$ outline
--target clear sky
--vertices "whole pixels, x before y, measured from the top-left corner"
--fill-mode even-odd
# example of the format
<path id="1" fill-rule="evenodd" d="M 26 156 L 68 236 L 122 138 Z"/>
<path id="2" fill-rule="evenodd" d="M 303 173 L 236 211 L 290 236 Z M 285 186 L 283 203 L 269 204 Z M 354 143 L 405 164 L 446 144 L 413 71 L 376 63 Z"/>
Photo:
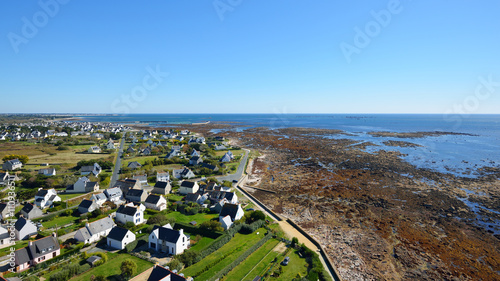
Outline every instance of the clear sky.
<path id="1" fill-rule="evenodd" d="M 436 0 L 366 1 L 314 0 L 310 1 L 258 0 L 96 1 L 55 0 L 25 1 L 8 0 L 0 2 L 0 96 L 0 113 L 31 112 L 56 113 L 379 113 L 443 113 L 447 112 L 482 113 L 500 113 L 500 1 Z"/>

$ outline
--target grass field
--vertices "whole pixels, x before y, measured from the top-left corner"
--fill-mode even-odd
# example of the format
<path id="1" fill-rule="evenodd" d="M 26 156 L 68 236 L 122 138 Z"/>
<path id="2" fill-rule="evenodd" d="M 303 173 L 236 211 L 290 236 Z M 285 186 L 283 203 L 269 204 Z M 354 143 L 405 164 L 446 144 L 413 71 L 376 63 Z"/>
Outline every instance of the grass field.
<path id="1" fill-rule="evenodd" d="M 207 221 L 212 219 L 219 216 L 217 215 L 219 214 L 210 214 L 200 213 L 193 215 L 185 215 L 179 212 L 172 212 L 167 214 L 168 219 L 169 218 L 174 218 L 176 222 L 186 223 L 190 223 L 192 221 L 196 221 L 198 225 L 205 221 Z"/>
<path id="2" fill-rule="evenodd" d="M 282 266 L 282 272 L 279 277 L 269 277 L 267 280 L 286 281 L 291 280 L 297 276 L 299 273 L 301 277 L 305 277 L 307 274 L 307 269 L 308 265 L 305 259 L 299 256 L 297 251 L 292 251 L 287 255 L 291 258 L 287 266 Z M 283 257 L 277 261 L 281 262 L 283 259 Z M 278 267 L 276 265 L 275 269 Z"/>
<path id="3" fill-rule="evenodd" d="M 58 194 L 58 195 L 61 199 L 62 202 L 65 202 L 66 200 L 74 198 L 82 195 L 86 194 L 88 193 L 68 193 L 66 194 Z"/>
<path id="4" fill-rule="evenodd" d="M 17 241 L 14 246 L 15 250 L 23 248 L 27 246 L 29 242 L 28 240 L 20 240 L 22 241 Z M 4 248 L 0 249 L 0 256 L 5 256 L 10 253 L 10 248 L 13 246 L 11 245 L 8 246 Z"/>
<path id="5" fill-rule="evenodd" d="M 56 225 L 59 227 L 69 224 L 76 221 L 78 218 L 71 216 L 61 216 L 52 219 L 48 221 L 43 221 L 42 224 L 46 229 L 54 227 Z"/>
<path id="6" fill-rule="evenodd" d="M 226 275 L 223 280 L 251 280 L 267 267 L 270 263 L 279 253 L 279 252 L 272 251 L 275 246 L 278 245 L 279 241 L 274 239 L 268 241 L 253 253 L 246 259 Z"/>
<path id="7" fill-rule="evenodd" d="M 207 237 L 202 237 L 196 244 L 191 247 L 191 250 L 198 251 L 198 252 L 204 249 L 214 241 L 216 239 L 214 239 Z M 191 237 L 193 237 L 192 235 Z"/>
<path id="8" fill-rule="evenodd" d="M 217 272 L 221 270 L 253 245 L 263 238 L 266 232 L 265 228 L 262 228 L 253 233 L 245 235 L 238 233 L 233 237 L 233 239 L 218 250 L 204 258 L 203 260 L 181 271 L 187 276 L 193 276 L 195 280 L 207 280 Z M 210 269 L 202 273 L 198 276 L 194 276 L 201 270 L 208 266 Z"/>
<path id="9" fill-rule="evenodd" d="M 138 156 L 140 157 L 135 157 L 128 159 L 122 161 L 122 167 L 124 164 L 125 168 L 128 164 L 128 163 L 136 161 L 142 165 L 144 165 L 145 161 L 149 160 L 150 161 L 151 161 L 157 158 L 159 156 Z"/>
<path id="10" fill-rule="evenodd" d="M 81 275 L 75 277 L 69 280 L 80 281 L 86 281 L 91 280 L 91 275 L 97 276 L 101 275 L 107 277 L 107 280 L 122 280 L 119 275 L 121 274 L 120 267 L 121 263 L 127 259 L 131 259 L 133 261 L 137 264 L 137 274 L 141 273 L 149 268 L 153 266 L 153 264 L 144 260 L 138 258 L 127 254 L 118 254 L 108 253 L 108 260 L 105 264 L 92 269 Z"/>
<path id="11" fill-rule="evenodd" d="M 233 154 L 236 158 L 236 156 L 240 156 L 243 152 L 244 155 L 245 151 L 240 149 L 238 150 L 230 150 Z M 218 151 L 215 151 L 215 155 L 219 157 L 223 156 L 228 150 L 222 150 Z"/>

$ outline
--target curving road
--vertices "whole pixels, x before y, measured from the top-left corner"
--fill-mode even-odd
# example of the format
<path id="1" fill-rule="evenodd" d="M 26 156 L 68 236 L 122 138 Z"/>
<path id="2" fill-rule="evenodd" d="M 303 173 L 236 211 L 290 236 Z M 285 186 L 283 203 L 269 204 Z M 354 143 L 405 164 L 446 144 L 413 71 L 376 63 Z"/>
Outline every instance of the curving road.
<path id="1" fill-rule="evenodd" d="M 221 182 L 225 180 L 232 182 L 235 180 L 236 181 L 240 181 L 240 180 L 243 176 L 244 171 L 246 166 L 246 163 L 248 158 L 249 150 L 245 149 L 245 155 L 241 158 L 240 163 L 238 167 L 236 172 L 234 174 L 223 176 L 217 177 L 217 181 L 218 180 Z"/>

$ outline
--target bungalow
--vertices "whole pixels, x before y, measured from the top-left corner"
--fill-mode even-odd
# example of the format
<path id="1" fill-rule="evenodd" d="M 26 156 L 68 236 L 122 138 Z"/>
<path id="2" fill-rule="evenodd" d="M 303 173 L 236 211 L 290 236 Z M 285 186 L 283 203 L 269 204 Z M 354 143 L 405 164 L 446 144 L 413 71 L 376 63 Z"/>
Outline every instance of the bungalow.
<path id="1" fill-rule="evenodd" d="M 141 202 L 145 201 L 148 195 L 146 191 L 141 189 L 129 189 L 125 197 L 126 199 L 132 202 Z"/>
<path id="2" fill-rule="evenodd" d="M 4 162 L 2 167 L 4 170 L 8 170 L 10 171 L 18 169 L 21 169 L 23 165 L 22 162 L 17 159 L 12 159 L 10 160 L 6 160 L 8 161 Z"/>
<path id="3" fill-rule="evenodd" d="M 80 177 L 75 184 L 71 185 L 66 188 L 66 193 L 83 193 L 94 192 L 98 191 L 100 187 L 98 182 L 94 182 L 90 181 L 90 179 L 86 177 Z"/>
<path id="4" fill-rule="evenodd" d="M 90 213 L 97 209 L 98 207 L 97 203 L 94 203 L 96 202 L 89 200 L 85 199 L 79 204 L 78 209 L 79 213 L 82 214 Z"/>
<path id="5" fill-rule="evenodd" d="M 173 176 L 178 179 L 182 179 L 187 178 L 187 179 L 194 178 L 195 176 L 195 175 L 189 168 L 185 167 L 182 169 L 174 169 L 173 172 Z"/>
<path id="6" fill-rule="evenodd" d="M 233 192 L 220 191 L 216 190 L 211 190 L 213 191 L 207 191 L 208 196 L 209 197 L 207 198 L 213 202 L 218 202 L 223 199 L 226 199 L 229 203 L 234 204 L 238 203 L 238 199 L 237 195 Z"/>
<path id="7" fill-rule="evenodd" d="M 110 150 L 115 149 L 116 149 L 116 147 L 113 141 L 111 139 L 109 140 L 108 141 L 106 145 L 106 148 Z"/>
<path id="8" fill-rule="evenodd" d="M 197 182 L 187 181 L 183 181 L 180 186 L 179 193 L 185 195 L 189 193 L 195 193 L 198 191 L 199 187 L 198 183 Z"/>
<path id="9" fill-rule="evenodd" d="M 189 161 L 189 164 L 192 165 L 196 166 L 197 165 L 198 165 L 203 162 L 203 159 L 202 158 L 198 156 L 196 156 L 192 157 Z"/>
<path id="10" fill-rule="evenodd" d="M 240 204 L 237 204 L 225 203 L 219 215 L 219 222 L 224 225 L 223 226 L 226 230 L 237 220 L 241 219 L 243 217 L 244 213 L 243 209 L 242 209 Z M 228 222 L 228 218 L 226 217 L 230 217 L 231 223 Z"/>
<path id="11" fill-rule="evenodd" d="M 16 222 L 14 226 L 14 230 L 15 236 L 17 240 L 25 240 L 34 235 L 38 234 L 37 228 L 35 224 L 30 220 L 23 217 L 20 217 Z"/>
<path id="12" fill-rule="evenodd" d="M 20 212 L 23 217 L 27 219 L 34 219 L 42 216 L 43 214 L 42 210 L 41 210 L 36 206 L 30 203 L 26 203 L 28 204 L 24 205 Z"/>
<path id="13" fill-rule="evenodd" d="M 193 277 L 184 277 L 183 274 L 179 274 L 157 264 L 156 264 L 150 274 L 147 280 L 148 281 L 193 281 Z"/>
<path id="14" fill-rule="evenodd" d="M 107 200 L 107 198 L 105 194 L 104 193 L 100 193 L 98 194 L 94 194 L 90 197 L 90 201 L 91 200 L 96 203 L 99 207 L 103 205 Z"/>
<path id="15" fill-rule="evenodd" d="M 53 168 L 44 168 L 46 169 L 41 169 L 37 172 L 40 174 L 42 174 L 46 176 L 55 176 L 56 174 L 56 170 Z"/>
<path id="16" fill-rule="evenodd" d="M 123 193 L 121 189 L 117 187 L 113 188 L 107 189 L 104 191 L 104 193 L 109 201 L 114 203 L 117 204 L 121 203 L 121 202 L 123 199 Z"/>
<path id="17" fill-rule="evenodd" d="M 154 186 L 152 193 L 157 194 L 165 195 L 170 193 L 171 191 L 171 186 L 169 182 L 167 180 L 166 182 L 162 181 L 158 181 Z"/>
<path id="18" fill-rule="evenodd" d="M 34 241 L 30 241 L 27 247 L 15 251 L 15 271 L 20 272 L 26 270 L 31 267 L 48 260 L 54 258 L 60 254 L 60 246 L 57 237 L 54 232 L 53 235 L 42 238 Z"/>
<path id="19" fill-rule="evenodd" d="M 101 173 L 102 169 L 98 163 L 94 163 L 93 165 L 89 166 L 82 166 L 80 169 L 80 174 L 83 175 L 87 175 L 91 174 L 97 177 L 100 173 Z"/>
<path id="20" fill-rule="evenodd" d="M 181 254 L 187 249 L 190 243 L 190 239 L 184 234 L 183 229 L 175 230 L 171 228 L 158 226 L 155 225 L 149 237 L 148 243 L 150 248 L 155 250 L 159 252 L 176 255 Z"/>
<path id="21" fill-rule="evenodd" d="M 107 237 L 107 245 L 112 248 L 123 250 L 127 244 L 129 244 L 134 241 L 136 240 L 136 238 L 135 234 L 130 231 L 130 230 L 116 226 L 110 232 Z"/>
<path id="22" fill-rule="evenodd" d="M 53 189 L 46 190 L 40 189 L 35 196 L 35 203 L 38 207 L 42 209 L 48 207 L 50 207 L 53 203 L 54 202 L 59 202 L 62 200 L 61 199 L 57 194 L 56 190 L 52 188 Z"/>
<path id="23" fill-rule="evenodd" d="M 128 204 L 120 206 L 116 212 L 116 221 L 126 225 L 127 222 L 131 222 L 135 224 L 133 225 L 137 225 L 143 223 L 144 223 L 144 211 L 145 207 L 141 204 L 140 206 L 135 206 L 132 204 Z"/>
<path id="24" fill-rule="evenodd" d="M 101 148 L 98 146 L 92 146 L 88 149 L 88 153 L 101 153 Z"/>
<path id="25" fill-rule="evenodd" d="M 156 182 L 168 182 L 170 180 L 170 176 L 168 172 L 161 172 L 163 173 L 157 172 L 156 178 Z"/>
<path id="26" fill-rule="evenodd" d="M 220 162 L 229 162 L 233 160 L 234 158 L 233 153 L 232 155 L 231 151 L 229 151 L 221 158 Z"/>
<path id="27" fill-rule="evenodd" d="M 110 216 L 98 220 L 87 224 L 86 223 L 85 227 L 79 229 L 75 234 L 74 239 L 80 242 L 84 242 L 85 244 L 89 244 L 98 241 L 102 238 L 107 236 L 113 227 L 117 226 L 116 225 L 113 220 Z"/>
<path id="28" fill-rule="evenodd" d="M 150 194 L 146 199 L 144 204 L 147 209 L 158 210 L 156 211 L 161 211 L 165 210 L 167 206 L 167 202 L 165 198 L 162 196 Z"/>
<path id="29" fill-rule="evenodd" d="M 132 161 L 134 162 L 129 162 L 127 166 L 128 168 L 133 169 L 138 169 L 142 167 L 142 165 L 136 161 Z"/>

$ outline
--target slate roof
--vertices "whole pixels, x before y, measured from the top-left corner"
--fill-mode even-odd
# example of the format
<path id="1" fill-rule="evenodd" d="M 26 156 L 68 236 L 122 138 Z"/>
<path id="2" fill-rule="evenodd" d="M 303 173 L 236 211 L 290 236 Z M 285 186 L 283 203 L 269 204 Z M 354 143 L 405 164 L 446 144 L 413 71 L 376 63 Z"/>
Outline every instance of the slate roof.
<path id="1" fill-rule="evenodd" d="M 122 241 L 124 237 L 125 237 L 129 230 L 124 228 L 118 227 L 114 227 L 110 232 L 107 237 L 108 238 L 119 241 Z"/>
<path id="2" fill-rule="evenodd" d="M 167 182 L 156 182 L 156 185 L 155 183 L 154 188 L 158 188 L 163 189 L 167 188 L 169 183 Z"/>
<path id="3" fill-rule="evenodd" d="M 101 260 L 101 257 L 97 256 L 92 256 L 90 257 L 85 261 L 91 264 L 93 264 L 97 261 Z"/>
<path id="4" fill-rule="evenodd" d="M 45 197 L 48 192 L 48 190 L 47 190 L 41 189 L 43 190 L 39 190 L 35 196 L 41 197 Z"/>
<path id="5" fill-rule="evenodd" d="M 148 196 L 145 201 L 147 203 L 153 204 L 157 204 L 158 202 L 161 198 L 160 196 L 151 194 L 151 195 Z"/>
<path id="6" fill-rule="evenodd" d="M 191 181 L 183 181 L 180 186 L 182 187 L 193 188 L 193 187 L 195 183 Z"/>
<path id="7" fill-rule="evenodd" d="M 183 281 L 187 280 L 186 278 L 175 273 L 159 265 L 156 265 L 153 269 L 147 281 L 160 281 L 164 280 L 177 281 Z M 170 276 L 170 279 L 164 279 L 168 276 Z"/>
<path id="8" fill-rule="evenodd" d="M 107 200 L 107 198 L 105 194 L 104 193 L 100 193 L 98 194 L 94 194 L 93 197 L 97 200 Z"/>
<path id="9" fill-rule="evenodd" d="M 170 229 L 165 227 L 162 227 L 155 225 L 153 229 L 154 232 L 157 228 L 158 230 L 158 237 L 159 239 L 173 243 L 175 243 L 179 240 L 180 236 L 180 232 L 177 230 Z"/>
<path id="10" fill-rule="evenodd" d="M 16 265 L 17 265 L 23 264 L 31 261 L 30 256 L 27 248 L 26 247 L 15 251 L 15 261 Z"/>
<path id="11" fill-rule="evenodd" d="M 24 205 L 21 211 L 26 213 L 29 214 L 35 207 L 36 206 L 30 203 L 26 203 L 28 204 Z"/>
<path id="12" fill-rule="evenodd" d="M 145 191 L 143 190 L 135 189 L 131 189 L 127 192 L 126 196 L 129 197 L 129 196 L 136 197 L 141 197 Z"/>
<path id="13" fill-rule="evenodd" d="M 1 213 L 7 208 L 7 204 L 5 203 L 0 203 L 0 213 Z"/>
<path id="14" fill-rule="evenodd" d="M 60 248 L 59 243 L 56 237 L 52 236 L 48 236 L 35 241 L 34 241 L 32 245 L 28 246 L 30 253 L 34 259 L 47 254 L 49 252 L 55 251 L 56 250 Z"/>
<path id="15" fill-rule="evenodd" d="M 134 216 L 135 214 L 138 210 L 137 208 L 129 206 L 121 205 L 116 212 L 118 215 L 118 213 L 130 216 Z"/>
<path id="16" fill-rule="evenodd" d="M 225 216 L 229 215 L 234 222 L 234 220 L 238 210 L 238 205 L 236 204 L 226 203 L 222 208 L 221 212 L 220 212 L 219 216 L 225 217 Z"/>
<path id="17" fill-rule="evenodd" d="M 81 207 L 87 209 L 91 207 L 94 202 L 90 200 L 85 199 L 82 201 L 81 202 L 78 207 L 80 208 Z"/>
<path id="18" fill-rule="evenodd" d="M 188 193 L 185 198 L 185 201 L 196 202 L 200 197 L 200 195 L 196 193 Z"/>
<path id="19" fill-rule="evenodd" d="M 20 231 L 26 224 L 27 222 L 28 224 L 28 220 L 24 219 L 26 218 L 20 217 L 16 222 L 14 226 L 16 230 Z"/>
<path id="20" fill-rule="evenodd" d="M 106 230 L 110 229 L 115 226 L 115 224 L 113 220 L 109 217 L 105 217 L 105 218 L 95 221 L 91 223 L 83 229 L 87 229 L 89 232 L 90 236 L 94 234 L 102 232 Z"/>

